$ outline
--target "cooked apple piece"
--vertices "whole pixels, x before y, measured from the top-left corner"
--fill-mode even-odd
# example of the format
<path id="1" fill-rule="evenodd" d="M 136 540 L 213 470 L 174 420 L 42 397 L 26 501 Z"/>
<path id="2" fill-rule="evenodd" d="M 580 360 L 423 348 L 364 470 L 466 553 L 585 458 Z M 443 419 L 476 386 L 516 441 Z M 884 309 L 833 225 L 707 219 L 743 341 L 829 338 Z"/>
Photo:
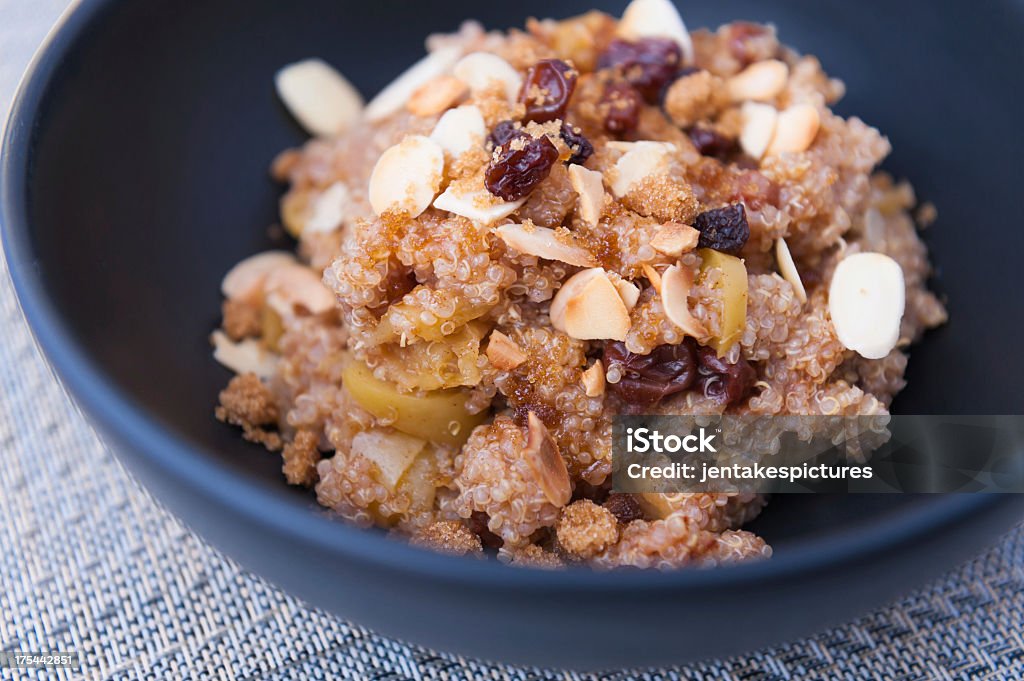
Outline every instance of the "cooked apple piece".
<path id="1" fill-rule="evenodd" d="M 722 292 L 722 310 L 721 327 L 718 336 L 712 338 L 708 345 L 714 348 L 719 356 L 723 356 L 742 335 L 745 327 L 748 290 L 747 272 L 744 263 L 740 258 L 707 248 L 697 251 L 702 258 L 701 276 L 705 277 L 712 268 L 720 271 L 719 279 L 716 288 Z"/>
<path id="2" fill-rule="evenodd" d="M 473 428 L 481 423 L 486 417 L 485 413 L 471 414 L 465 408 L 467 393 L 458 389 L 437 390 L 421 394 L 403 393 L 389 382 L 376 378 L 368 367 L 360 361 L 350 360 L 343 372 L 343 384 L 356 402 L 364 409 L 376 417 L 389 420 L 392 427 L 404 433 L 437 443 L 461 446 L 468 437 Z"/>

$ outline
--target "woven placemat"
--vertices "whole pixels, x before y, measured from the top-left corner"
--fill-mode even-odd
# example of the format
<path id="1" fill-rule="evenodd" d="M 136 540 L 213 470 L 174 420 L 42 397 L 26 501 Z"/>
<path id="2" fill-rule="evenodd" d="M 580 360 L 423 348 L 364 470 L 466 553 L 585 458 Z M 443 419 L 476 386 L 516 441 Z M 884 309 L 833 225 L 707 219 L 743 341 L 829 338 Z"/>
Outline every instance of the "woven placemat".
<path id="1" fill-rule="evenodd" d="M 426 650 L 382 637 L 307 606 L 250 574 L 202 543 L 135 485 L 91 431 L 55 382 L 31 339 L 11 290 L 5 264 L 0 263 L 0 650 L 77 651 L 82 663 L 78 669 L 0 669 L 2 679 L 227 679 L 492 680 L 667 679 L 1018 679 L 1024 676 L 1024 530 L 1017 529 L 991 550 L 935 583 L 870 616 L 810 638 L 733 659 L 645 673 L 620 672 L 586 675 L 493 665 Z M 17 78 L 34 49 L 66 3 L 62 0 L 0 0 L 0 104 L 5 109 Z"/>

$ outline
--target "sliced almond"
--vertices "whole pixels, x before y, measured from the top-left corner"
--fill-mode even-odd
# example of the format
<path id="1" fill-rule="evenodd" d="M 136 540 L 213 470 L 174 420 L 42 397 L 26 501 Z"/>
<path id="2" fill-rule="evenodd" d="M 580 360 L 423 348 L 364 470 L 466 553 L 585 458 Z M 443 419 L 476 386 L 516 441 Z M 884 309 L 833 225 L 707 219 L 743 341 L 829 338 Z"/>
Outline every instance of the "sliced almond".
<path id="1" fill-rule="evenodd" d="M 509 371 L 514 369 L 526 361 L 527 356 L 512 339 L 498 330 L 493 330 L 490 336 L 486 351 L 486 355 L 491 364 L 500 370 Z"/>
<path id="2" fill-rule="evenodd" d="M 473 147 L 482 146 L 487 135 L 487 131 L 484 119 L 480 111 L 476 106 L 468 105 L 446 111 L 437 122 L 430 136 L 450 157 L 456 158 Z"/>
<path id="3" fill-rule="evenodd" d="M 347 186 L 341 182 L 336 182 L 331 185 L 314 201 L 310 216 L 303 229 L 303 233 L 329 233 L 335 231 L 341 227 L 351 205 L 351 197 Z"/>
<path id="4" fill-rule="evenodd" d="M 675 146 L 670 143 L 642 141 L 633 143 L 627 152 L 619 158 L 614 167 L 611 179 L 611 189 L 616 198 L 622 198 L 636 185 L 648 177 L 663 174 L 667 171 L 671 153 L 675 151 Z"/>
<path id="5" fill-rule="evenodd" d="M 233 300 L 253 300 L 261 295 L 266 277 L 272 271 L 294 265 L 297 261 L 292 253 L 284 251 L 267 251 L 249 257 L 236 264 L 225 276 L 221 285 L 221 291 L 224 297 Z"/>
<path id="6" fill-rule="evenodd" d="M 789 68 L 784 62 L 774 59 L 755 62 L 739 73 L 729 78 L 726 82 L 726 87 L 731 100 L 738 102 L 750 100 L 764 102 L 772 100 L 785 88 L 789 74 Z"/>
<path id="7" fill-rule="evenodd" d="M 377 94 L 366 107 L 364 113 L 367 120 L 374 121 L 380 120 L 402 109 L 411 96 L 419 87 L 437 77 L 449 72 L 461 56 L 461 48 L 454 46 L 448 46 L 433 51 L 411 66 Z"/>
<path id="8" fill-rule="evenodd" d="M 355 434 L 351 444 L 351 453 L 364 457 L 376 465 L 381 483 L 393 493 L 426 445 L 425 440 L 393 430 L 372 429 Z"/>
<path id="9" fill-rule="evenodd" d="M 776 131 L 779 116 L 777 111 L 772 105 L 753 102 L 745 102 L 742 108 L 742 115 L 743 125 L 739 139 L 741 147 L 746 154 L 755 159 L 761 159 L 771 143 Z"/>
<path id="10" fill-rule="evenodd" d="M 651 285 L 660 295 L 662 284 L 662 278 L 660 273 L 651 265 L 646 263 L 641 266 L 645 276 L 651 284 Z"/>
<path id="11" fill-rule="evenodd" d="M 370 203 L 375 213 L 379 215 L 387 211 L 403 212 L 412 217 L 418 216 L 429 206 L 436 195 L 443 177 L 444 163 L 444 151 L 438 143 L 424 136 L 410 135 L 398 144 L 384 151 L 374 167 L 369 182 L 368 194 Z"/>
<path id="12" fill-rule="evenodd" d="M 453 68 L 453 72 L 456 77 L 468 85 L 472 93 L 476 94 L 490 88 L 495 81 L 501 84 L 508 100 L 513 101 L 517 98 L 522 85 L 522 77 L 509 63 L 497 55 L 485 52 L 475 52 L 465 56 L 457 62 Z"/>
<path id="13" fill-rule="evenodd" d="M 262 379 L 267 379 L 273 376 L 276 370 L 278 361 L 278 356 L 270 352 L 257 339 L 248 338 L 238 342 L 233 341 L 220 330 L 212 332 L 211 340 L 214 346 L 213 358 L 219 363 L 239 375 L 253 373 Z"/>
<path id="14" fill-rule="evenodd" d="M 839 262 L 834 272 L 829 291 L 829 310 L 833 326 L 840 342 L 846 347 L 869 359 L 879 359 L 888 355 L 898 342 L 901 322 L 905 307 L 905 284 L 902 270 L 895 260 L 881 253 L 859 253 L 848 256 Z"/>
<path id="15" fill-rule="evenodd" d="M 687 299 L 693 284 L 693 275 L 690 269 L 676 265 L 668 267 L 662 275 L 661 292 L 662 303 L 666 317 L 675 325 L 688 335 L 697 338 L 703 338 L 707 336 L 707 332 L 703 325 L 690 312 Z"/>
<path id="16" fill-rule="evenodd" d="M 631 311 L 636 305 L 639 299 L 640 293 L 640 289 L 632 283 L 616 275 L 611 278 L 614 285 L 628 311 Z"/>
<path id="17" fill-rule="evenodd" d="M 289 266 L 276 269 L 267 275 L 264 286 L 267 302 L 279 315 L 288 316 L 294 314 L 297 310 L 303 310 L 315 315 L 326 312 L 334 308 L 337 301 L 332 291 L 323 284 L 321 276 L 315 271 L 305 266 L 296 263 Z"/>
<path id="18" fill-rule="evenodd" d="M 585 390 L 585 394 L 589 397 L 596 397 L 604 394 L 606 381 L 604 369 L 601 360 L 595 360 L 595 363 L 582 373 L 582 381 Z"/>
<path id="19" fill-rule="evenodd" d="M 603 210 L 605 195 L 603 183 L 603 177 L 600 172 L 590 170 L 578 164 L 573 164 L 568 167 L 569 176 L 572 186 L 579 196 L 579 204 L 580 216 L 587 225 L 594 227 L 599 223 Z"/>
<path id="20" fill-rule="evenodd" d="M 677 257 L 696 248 L 700 235 L 700 231 L 688 225 L 676 222 L 669 222 L 661 226 L 650 242 L 651 247 L 660 253 L 673 257 Z"/>
<path id="21" fill-rule="evenodd" d="M 416 116 L 430 116 L 438 114 L 452 107 L 467 91 L 467 85 L 452 75 L 441 75 L 419 86 L 411 95 L 406 105 L 407 109 Z"/>
<path id="22" fill-rule="evenodd" d="M 599 276 L 592 277 L 577 294 L 568 299 L 565 304 L 564 319 L 565 333 L 571 337 L 580 340 L 624 340 L 630 328 L 629 312 L 617 289 L 604 272 Z"/>
<path id="23" fill-rule="evenodd" d="M 821 121 L 817 108 L 809 104 L 796 104 L 779 113 L 775 133 L 765 153 L 772 155 L 790 152 L 802 152 L 808 149 L 817 135 Z"/>
<path id="24" fill-rule="evenodd" d="M 693 45 L 687 29 L 672 0 L 634 0 L 627 6 L 617 27 L 617 36 L 634 41 L 642 38 L 655 37 L 668 38 L 676 41 L 680 46 L 685 64 L 693 62 Z"/>
<path id="25" fill-rule="evenodd" d="M 561 507 L 567 504 L 571 498 L 572 488 L 567 468 L 554 440 L 541 420 L 532 411 L 528 413 L 527 426 L 527 441 L 523 456 L 531 470 L 537 478 L 538 484 L 544 495 L 551 504 Z"/>
<path id="26" fill-rule="evenodd" d="M 517 224 L 507 224 L 497 228 L 496 232 L 508 246 L 517 252 L 549 260 L 555 260 L 579 267 L 593 267 L 597 264 L 593 255 L 583 247 L 568 241 L 567 235 L 561 236 L 554 229 L 533 226 L 529 227 Z"/>
<path id="27" fill-rule="evenodd" d="M 796 295 L 801 303 L 806 303 L 807 297 L 805 289 L 787 244 L 783 237 L 777 239 L 775 250 L 776 258 L 780 272 L 783 278 L 793 286 Z"/>
<path id="28" fill-rule="evenodd" d="M 279 96 L 289 111 L 307 131 L 316 136 L 331 136 L 339 134 L 351 127 L 362 116 L 363 100 L 356 88 L 336 70 L 320 59 L 308 59 L 284 67 L 275 75 L 275 84 Z"/>
<path id="29" fill-rule="evenodd" d="M 468 192 L 460 192 L 453 183 L 432 202 L 435 208 L 468 218 L 473 221 L 487 225 L 507 217 L 525 203 L 526 198 L 511 202 L 505 202 L 491 194 L 485 189 Z"/>

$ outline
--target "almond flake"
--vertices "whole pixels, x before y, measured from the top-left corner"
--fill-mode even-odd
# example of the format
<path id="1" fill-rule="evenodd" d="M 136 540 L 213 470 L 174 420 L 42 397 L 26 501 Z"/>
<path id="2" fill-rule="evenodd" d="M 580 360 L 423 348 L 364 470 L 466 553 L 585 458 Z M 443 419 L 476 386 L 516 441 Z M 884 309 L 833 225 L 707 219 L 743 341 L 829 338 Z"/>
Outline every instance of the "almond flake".
<path id="1" fill-rule="evenodd" d="M 594 364 L 592 365 L 582 373 L 582 380 L 585 390 L 585 394 L 589 397 L 595 397 L 603 395 L 605 391 L 605 374 L 601 360 L 596 360 Z"/>
<path id="2" fill-rule="evenodd" d="M 437 77 L 449 72 L 461 55 L 461 49 L 455 45 L 434 50 L 411 66 L 377 94 L 368 104 L 364 112 L 366 119 L 372 122 L 383 119 L 400 110 L 419 87 Z"/>
<path id="3" fill-rule="evenodd" d="M 754 102 L 745 102 L 741 111 L 743 123 L 739 141 L 742 149 L 749 156 L 757 160 L 761 159 L 771 143 L 776 132 L 778 117 L 778 112 L 773 106 Z"/>
<path id="4" fill-rule="evenodd" d="M 417 217 L 429 206 L 436 195 L 443 177 L 444 163 L 444 151 L 438 143 L 422 135 L 410 135 L 396 145 L 384 151 L 374 167 L 369 182 L 368 194 L 370 203 L 375 213 L 380 215 L 387 211 L 404 212 L 410 217 Z"/>
<path id="5" fill-rule="evenodd" d="M 838 263 L 834 272 L 829 291 L 829 313 L 839 341 L 846 347 L 869 359 L 879 359 L 888 355 L 898 343 L 901 323 L 905 308 L 905 285 L 904 276 L 899 264 L 889 256 L 879 253 L 858 253 L 848 256 Z"/>
<path id="6" fill-rule="evenodd" d="M 526 361 L 527 357 L 515 342 L 500 331 L 494 330 L 490 336 L 486 351 L 486 355 L 493 366 L 503 371 L 511 371 Z"/>
<path id="7" fill-rule="evenodd" d="M 236 264 L 225 276 L 221 285 L 221 291 L 224 297 L 233 300 L 251 300 L 258 299 L 262 294 L 264 282 L 268 274 L 275 270 L 296 264 L 296 259 L 292 253 L 284 251 L 268 251 L 248 257 Z"/>
<path id="8" fill-rule="evenodd" d="M 441 75 L 419 86 L 412 94 L 405 106 L 413 115 L 426 117 L 438 114 L 452 107 L 467 91 L 466 85 L 459 79 L 449 75 Z"/>
<path id="9" fill-rule="evenodd" d="M 806 303 L 807 297 L 805 289 L 787 244 L 783 238 L 779 237 L 776 243 L 775 252 L 778 265 L 782 277 L 793 286 L 796 295 L 801 303 Z"/>
<path id="10" fill-rule="evenodd" d="M 476 146 L 482 146 L 487 135 L 487 131 L 484 119 L 480 111 L 476 106 L 467 105 L 446 111 L 437 122 L 430 136 L 451 158 L 456 158 L 466 151 Z"/>
<path id="11" fill-rule="evenodd" d="M 696 248 L 700 235 L 700 231 L 684 223 L 670 222 L 663 225 L 656 233 L 650 242 L 651 247 L 660 253 L 673 257 L 677 257 Z"/>
<path id="12" fill-rule="evenodd" d="M 568 241 L 568 235 L 561 235 L 553 229 L 542 227 L 528 227 L 517 224 L 506 224 L 498 228 L 496 232 L 508 246 L 517 252 L 549 260 L 554 260 L 581 267 L 593 267 L 597 264 L 595 258 L 587 249 Z"/>
<path id="13" fill-rule="evenodd" d="M 475 52 L 465 56 L 456 63 L 453 69 L 454 76 L 468 85 L 472 93 L 476 94 L 489 88 L 493 82 L 498 82 L 502 85 L 508 100 L 513 101 L 518 97 L 522 84 L 522 77 L 509 63 L 497 55 L 485 52 Z"/>
<path id="14" fill-rule="evenodd" d="M 726 82 L 726 87 L 731 99 L 737 102 L 750 100 L 764 102 L 772 100 L 785 88 L 789 74 L 789 69 L 785 62 L 775 59 L 755 62 L 739 73 L 729 78 Z"/>
<path id="15" fill-rule="evenodd" d="M 817 135 L 820 127 L 820 114 L 815 106 L 808 104 L 796 104 L 779 113 L 774 135 L 765 153 L 772 155 L 790 152 L 803 152 L 809 147 Z"/>
<path id="16" fill-rule="evenodd" d="M 238 342 L 233 341 L 220 330 L 212 332 L 211 339 L 214 346 L 213 358 L 223 366 L 240 375 L 248 373 L 252 373 L 263 379 L 267 379 L 273 376 L 277 367 L 278 357 L 267 350 L 257 339 L 248 338 Z"/>
<path id="17" fill-rule="evenodd" d="M 460 193 L 453 183 L 433 201 L 434 207 L 461 216 L 485 225 L 490 224 L 507 217 L 525 203 L 526 198 L 511 202 L 505 202 L 491 194 L 485 188 L 465 193 Z"/>
<path id="18" fill-rule="evenodd" d="M 677 265 L 672 265 L 662 274 L 661 293 L 662 303 L 666 317 L 675 325 L 688 335 L 697 338 L 703 338 L 707 336 L 707 332 L 701 323 L 690 312 L 687 299 L 693 284 L 693 276 L 691 270 Z"/>
<path id="19" fill-rule="evenodd" d="M 286 66 L 278 71 L 275 77 L 275 84 L 279 96 L 289 111 L 308 132 L 316 136 L 331 136 L 339 134 L 351 127 L 362 116 L 363 100 L 356 88 L 336 70 L 320 59 L 309 59 Z"/>
<path id="20" fill-rule="evenodd" d="M 605 195 L 603 183 L 603 177 L 600 172 L 590 170 L 580 165 L 573 164 L 568 167 L 569 176 L 572 186 L 579 196 L 579 206 L 580 216 L 584 223 L 592 227 L 596 227 L 600 220 L 603 210 Z"/>
<path id="21" fill-rule="evenodd" d="M 632 143 L 628 151 L 619 158 L 614 167 L 611 179 L 611 189 L 616 198 L 621 198 L 627 195 L 632 188 L 648 177 L 667 173 L 671 153 L 675 151 L 675 146 L 669 143 L 645 141 Z"/>
<path id="22" fill-rule="evenodd" d="M 558 450 L 556 443 L 541 420 L 532 411 L 528 413 L 527 426 L 527 441 L 523 456 L 529 467 L 537 477 L 540 489 L 551 504 L 561 507 L 567 504 L 571 498 L 571 483 L 566 465 Z"/>
<path id="23" fill-rule="evenodd" d="M 617 27 L 617 36 L 633 41 L 644 38 L 668 38 L 676 41 L 681 49 L 684 63 L 692 63 L 694 55 L 692 41 L 683 21 L 672 0 L 633 0 L 626 8 Z"/>

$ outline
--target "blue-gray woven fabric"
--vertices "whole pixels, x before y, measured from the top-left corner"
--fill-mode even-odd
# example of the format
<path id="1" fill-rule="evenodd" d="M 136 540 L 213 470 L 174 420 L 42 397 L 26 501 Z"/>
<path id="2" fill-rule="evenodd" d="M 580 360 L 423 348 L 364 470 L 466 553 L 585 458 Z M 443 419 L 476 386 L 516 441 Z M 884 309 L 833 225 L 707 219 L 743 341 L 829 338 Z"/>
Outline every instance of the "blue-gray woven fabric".
<path id="1" fill-rule="evenodd" d="M 263 679 L 498 680 L 674 679 L 1018 679 L 1024 675 L 1024 530 L 1015 530 L 992 549 L 938 581 L 869 616 L 810 638 L 731 659 L 651 672 L 620 671 L 589 675 L 492 665 L 400 643 L 308 607 L 252 575 L 205 545 L 138 488 L 99 442 L 54 381 L 33 343 L 14 300 L 4 265 L 0 266 L 0 649 L 77 651 L 85 664 L 79 669 L 40 671 L 0 669 L 1 679 Z M 0 104 L 4 107 L 31 53 L 67 2 L 63 0 L 0 0 Z"/>

